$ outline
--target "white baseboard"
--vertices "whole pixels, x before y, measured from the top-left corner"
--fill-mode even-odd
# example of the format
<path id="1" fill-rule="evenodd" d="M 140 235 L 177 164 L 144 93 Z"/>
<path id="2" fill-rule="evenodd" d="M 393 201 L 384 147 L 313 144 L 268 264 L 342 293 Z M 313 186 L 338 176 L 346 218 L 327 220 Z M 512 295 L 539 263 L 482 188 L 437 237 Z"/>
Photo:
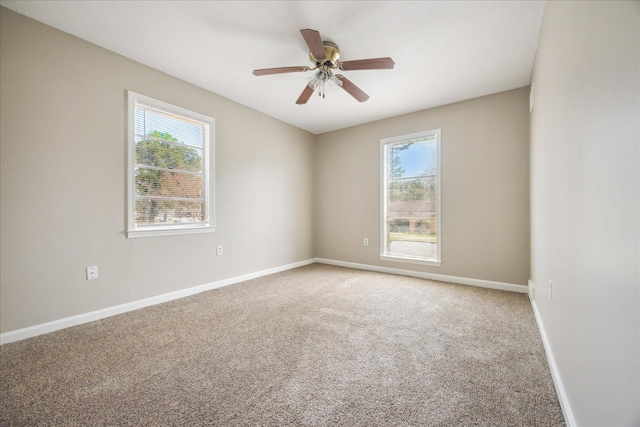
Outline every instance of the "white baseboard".
<path id="1" fill-rule="evenodd" d="M 528 293 L 528 286 L 491 281 L 430 273 L 394 268 L 385 267 L 373 265 L 333 260 L 321 258 L 316 258 L 315 262 L 358 269 L 407 276 L 440 281 L 467 285 L 508 291 L 520 293 Z"/>
<path id="2" fill-rule="evenodd" d="M 573 427 L 577 426 L 568 399 L 550 344 L 543 323 L 536 305 L 535 300 L 531 299 L 531 304 L 541 337 L 543 344 L 547 360 L 558 397 L 559 401 L 565 420 L 566 425 L 569 427 Z M 529 281 L 531 286 L 533 282 Z"/>
<path id="3" fill-rule="evenodd" d="M 146 307 L 189 296 L 194 294 L 268 275 L 314 263 L 315 262 L 352 268 L 428 279 L 523 293 L 527 293 L 527 287 L 519 285 L 475 279 L 457 277 L 393 268 L 384 267 L 319 258 L 315 258 L 222 280 L 123 304 L 73 316 L 0 334 L 0 345 L 22 340 L 66 328 L 94 321 Z"/>
<path id="4" fill-rule="evenodd" d="M 193 295 L 202 292 L 245 281 L 314 263 L 316 259 L 309 259 L 303 261 L 230 278 L 148 298 L 73 316 L 37 325 L 0 334 L 0 345 L 22 340 L 66 328 L 94 321 L 146 307 Z"/>

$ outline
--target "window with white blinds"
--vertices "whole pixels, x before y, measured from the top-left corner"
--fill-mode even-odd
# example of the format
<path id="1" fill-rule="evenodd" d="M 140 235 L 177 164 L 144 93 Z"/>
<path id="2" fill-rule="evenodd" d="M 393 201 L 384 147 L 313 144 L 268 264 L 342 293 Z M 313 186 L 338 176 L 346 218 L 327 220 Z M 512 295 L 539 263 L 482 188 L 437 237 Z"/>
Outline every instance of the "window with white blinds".
<path id="1" fill-rule="evenodd" d="M 129 196 L 127 237 L 137 237 L 206 232 L 214 231 L 213 210 L 213 170 L 212 163 L 214 124 L 213 118 L 129 91 L 129 153 L 128 188 Z"/>
<path id="2" fill-rule="evenodd" d="M 440 188 L 441 184 L 440 161 L 440 129 L 381 140 L 381 197 L 382 201 L 381 224 L 381 260 L 405 262 L 437 266 L 441 265 L 441 241 Z"/>

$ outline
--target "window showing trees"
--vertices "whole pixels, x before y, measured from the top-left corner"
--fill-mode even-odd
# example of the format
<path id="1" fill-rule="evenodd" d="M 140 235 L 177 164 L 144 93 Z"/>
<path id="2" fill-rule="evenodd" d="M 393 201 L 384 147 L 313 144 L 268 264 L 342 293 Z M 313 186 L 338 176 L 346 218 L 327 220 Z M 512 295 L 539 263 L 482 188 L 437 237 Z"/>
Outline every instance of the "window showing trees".
<path id="1" fill-rule="evenodd" d="M 382 237 L 381 259 L 414 262 L 440 266 L 440 167 L 440 129 L 381 140 L 382 156 L 382 222 L 381 227 Z"/>
<path id="2" fill-rule="evenodd" d="M 129 219 L 128 236 L 133 237 L 213 231 L 211 153 L 213 149 L 213 119 L 196 113 L 137 94 L 129 92 L 129 113 L 130 117 L 129 134 Z"/>

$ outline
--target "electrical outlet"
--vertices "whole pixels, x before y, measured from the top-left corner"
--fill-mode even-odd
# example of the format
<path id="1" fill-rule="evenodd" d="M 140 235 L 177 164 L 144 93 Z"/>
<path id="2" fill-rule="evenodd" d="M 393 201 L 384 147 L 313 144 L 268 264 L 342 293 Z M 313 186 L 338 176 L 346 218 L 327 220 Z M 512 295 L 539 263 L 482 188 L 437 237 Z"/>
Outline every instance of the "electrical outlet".
<path id="1" fill-rule="evenodd" d="M 348 246 L 348 241 L 347 239 L 343 239 L 342 243 L 344 247 L 345 246 Z"/>
<path id="2" fill-rule="evenodd" d="M 216 255 L 222 255 L 223 253 L 223 248 L 220 244 L 218 247 L 217 245 L 216 251 Z"/>
<path id="3" fill-rule="evenodd" d="M 368 238 L 364 238 L 364 243 L 363 241 L 364 246 L 368 246 L 369 242 Z"/>
<path id="4" fill-rule="evenodd" d="M 549 285 L 548 294 L 549 300 L 552 300 L 553 290 L 553 285 L 552 280 L 549 280 Z"/>
<path id="5" fill-rule="evenodd" d="M 86 269 L 87 280 L 94 280 L 99 278 L 98 267 L 99 266 L 88 266 Z"/>

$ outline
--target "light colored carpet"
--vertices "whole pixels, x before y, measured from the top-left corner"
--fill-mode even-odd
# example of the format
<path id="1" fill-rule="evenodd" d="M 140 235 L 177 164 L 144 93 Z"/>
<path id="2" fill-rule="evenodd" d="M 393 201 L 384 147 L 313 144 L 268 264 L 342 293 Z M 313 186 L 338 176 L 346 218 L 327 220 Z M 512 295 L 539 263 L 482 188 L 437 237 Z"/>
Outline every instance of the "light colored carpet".
<path id="1" fill-rule="evenodd" d="M 564 423 L 535 321 L 526 295 L 315 264 L 11 344 L 0 347 L 0 425 L 232 425 L 457 426 L 476 425 L 499 426 L 556 426 Z"/>

